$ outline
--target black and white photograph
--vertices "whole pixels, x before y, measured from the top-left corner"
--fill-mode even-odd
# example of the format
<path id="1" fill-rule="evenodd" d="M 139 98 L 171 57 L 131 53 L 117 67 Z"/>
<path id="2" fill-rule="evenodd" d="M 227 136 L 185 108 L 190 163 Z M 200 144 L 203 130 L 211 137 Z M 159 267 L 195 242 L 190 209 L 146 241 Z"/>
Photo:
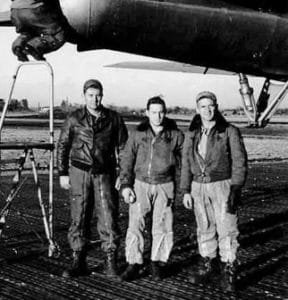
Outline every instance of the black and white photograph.
<path id="1" fill-rule="evenodd" d="M 1 0 L 0 5 L 0 299 L 54 300 L 79 299 L 107 300 L 276 299 L 288 300 L 288 26 L 288 0 L 245 0 Z"/>

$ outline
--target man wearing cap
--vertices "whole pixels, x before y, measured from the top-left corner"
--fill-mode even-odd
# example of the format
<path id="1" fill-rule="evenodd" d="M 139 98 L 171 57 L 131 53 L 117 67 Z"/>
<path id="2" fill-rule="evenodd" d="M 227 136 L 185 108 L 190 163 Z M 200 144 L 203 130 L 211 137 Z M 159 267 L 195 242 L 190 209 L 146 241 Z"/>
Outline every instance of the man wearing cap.
<path id="1" fill-rule="evenodd" d="M 239 129 L 228 123 L 218 110 L 217 100 L 215 94 L 205 91 L 198 94 L 196 98 L 196 107 L 197 113 L 193 119 L 186 135 L 183 150 L 181 177 L 180 186 L 184 194 L 183 203 L 187 209 L 194 209 L 197 226 L 197 237 L 199 252 L 202 259 L 202 266 L 199 272 L 193 277 L 194 282 L 206 282 L 214 273 L 217 265 L 216 263 L 217 251 L 219 251 L 223 274 L 222 281 L 224 288 L 231 290 L 235 288 L 235 268 L 236 254 L 238 246 L 237 209 L 240 199 L 241 189 L 244 185 L 247 173 L 247 155 Z"/>
<path id="2" fill-rule="evenodd" d="M 102 105 L 103 91 L 102 84 L 97 80 L 91 79 L 85 82 L 83 89 L 85 102 L 85 106 L 73 112 L 67 117 L 60 134 L 57 150 L 57 157 L 60 185 L 64 189 L 70 189 L 71 213 L 71 223 L 68 234 L 68 240 L 73 252 L 73 262 L 71 268 L 63 272 L 64 277 L 78 276 L 87 274 L 86 256 L 87 248 L 87 241 L 90 231 L 90 222 L 94 206 L 97 217 L 97 228 L 102 244 L 102 248 L 106 254 L 105 267 L 106 275 L 116 276 L 116 258 L 119 241 L 119 233 L 117 221 L 118 211 L 118 199 L 115 187 L 117 160 L 117 155 L 126 142 L 128 136 L 126 127 L 121 117 L 115 112 Z"/>
<path id="3" fill-rule="evenodd" d="M 134 132 L 130 135 L 126 145 L 121 154 L 120 167 L 120 178 L 122 194 L 125 202 L 129 204 L 129 224 L 126 237 L 126 259 L 129 265 L 125 271 L 121 276 L 122 280 L 129 281 L 136 279 L 143 265 L 144 240 L 143 233 L 145 226 L 145 216 L 152 211 L 152 239 L 151 262 L 152 275 L 154 280 L 160 280 L 162 276 L 162 271 L 163 267 L 168 260 L 173 244 L 173 215 L 172 210 L 175 193 L 175 180 L 177 165 L 179 168 L 181 161 L 181 154 L 184 137 L 183 133 L 178 129 L 175 121 L 165 117 L 166 113 L 166 106 L 164 100 L 157 96 L 148 100 L 146 110 L 147 119 L 140 124 Z"/>

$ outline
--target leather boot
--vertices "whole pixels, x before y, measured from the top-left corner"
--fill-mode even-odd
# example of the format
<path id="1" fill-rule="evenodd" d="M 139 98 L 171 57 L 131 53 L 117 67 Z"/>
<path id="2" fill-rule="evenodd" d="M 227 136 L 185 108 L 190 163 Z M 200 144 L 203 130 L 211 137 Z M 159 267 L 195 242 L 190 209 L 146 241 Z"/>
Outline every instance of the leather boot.
<path id="1" fill-rule="evenodd" d="M 190 281 L 197 284 L 198 283 L 204 283 L 208 282 L 213 274 L 216 273 L 217 267 L 217 259 L 215 258 L 203 257 L 201 260 L 201 264 L 198 273 L 194 274 L 193 275 L 190 279 Z"/>
<path id="2" fill-rule="evenodd" d="M 123 272 L 121 276 L 120 275 L 121 280 L 126 281 L 132 281 L 138 278 L 139 277 L 139 273 L 141 265 L 139 264 L 129 264 L 125 271 Z"/>
<path id="3" fill-rule="evenodd" d="M 160 266 L 158 261 L 152 261 L 151 263 L 151 267 L 152 279 L 156 281 L 158 281 L 162 280 L 162 274 L 161 270 L 162 272 L 161 266 Z"/>
<path id="4" fill-rule="evenodd" d="M 73 252 L 73 260 L 70 268 L 63 271 L 62 276 L 62 277 L 67 278 L 76 277 L 85 275 L 89 275 L 89 273 L 86 261 L 86 251 L 82 251 L 77 251 Z"/>
<path id="5" fill-rule="evenodd" d="M 222 263 L 222 277 L 221 284 L 222 288 L 226 290 L 227 291 L 234 292 L 236 289 L 236 268 L 235 263 L 232 262 Z"/>
<path id="6" fill-rule="evenodd" d="M 104 269 L 104 273 L 108 276 L 117 276 L 117 255 L 116 251 L 108 251 L 106 256 Z"/>
<path id="7" fill-rule="evenodd" d="M 45 59 L 42 53 L 38 52 L 37 49 L 36 49 L 27 43 L 23 51 L 23 52 L 27 57 L 27 55 L 31 55 L 35 60 L 45 60 Z"/>
<path id="8" fill-rule="evenodd" d="M 24 53 L 22 48 L 18 46 L 13 49 L 13 53 L 17 56 L 18 60 L 23 62 L 28 61 L 29 61 L 29 60 L 26 54 Z"/>

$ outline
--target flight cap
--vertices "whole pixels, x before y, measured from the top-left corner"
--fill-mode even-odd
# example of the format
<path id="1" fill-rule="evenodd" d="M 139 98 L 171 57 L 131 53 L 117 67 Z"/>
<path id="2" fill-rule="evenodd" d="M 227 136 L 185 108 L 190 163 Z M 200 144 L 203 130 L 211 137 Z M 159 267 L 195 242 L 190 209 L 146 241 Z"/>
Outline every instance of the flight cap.
<path id="1" fill-rule="evenodd" d="M 213 104 L 217 104 L 217 98 L 215 94 L 209 91 L 203 91 L 199 93 L 196 97 L 196 103 L 198 103 L 201 99 L 206 98 L 210 99 L 215 103 Z"/>
<path id="2" fill-rule="evenodd" d="M 83 86 L 83 91 L 85 95 L 86 90 L 90 88 L 94 88 L 100 90 L 102 94 L 103 90 L 103 87 L 100 81 L 95 79 L 90 79 L 86 81 Z"/>

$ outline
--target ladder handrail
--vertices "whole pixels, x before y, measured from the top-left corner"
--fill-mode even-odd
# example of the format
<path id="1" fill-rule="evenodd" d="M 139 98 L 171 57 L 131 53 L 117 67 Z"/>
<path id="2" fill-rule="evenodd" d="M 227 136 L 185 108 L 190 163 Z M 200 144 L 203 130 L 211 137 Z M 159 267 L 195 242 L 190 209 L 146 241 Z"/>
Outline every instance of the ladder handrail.
<path id="1" fill-rule="evenodd" d="M 13 78 L 12 85 L 10 91 L 9 96 L 6 102 L 5 103 L 1 116 L 0 123 L 0 135 L 2 130 L 4 121 L 8 108 L 8 106 L 12 98 L 13 93 L 17 77 L 21 68 L 25 66 L 42 65 L 47 67 L 49 72 L 50 72 L 51 78 L 50 95 L 49 100 L 50 98 L 49 105 L 50 110 L 49 115 L 49 123 L 50 139 L 50 143 L 54 143 L 53 136 L 53 125 L 54 119 L 53 115 L 54 101 L 54 74 L 52 66 L 46 61 L 27 61 L 29 62 L 24 62 L 19 64 L 16 68 Z"/>
<path id="2" fill-rule="evenodd" d="M 48 222 L 50 234 L 50 239 L 53 240 L 53 196 L 53 182 L 54 160 L 54 74 L 52 66 L 46 61 L 30 61 L 24 62 L 19 64 L 16 69 L 14 76 L 13 74 L 13 79 L 11 88 L 8 99 L 5 103 L 1 116 L 0 123 L 0 143 L 1 141 L 1 134 L 4 122 L 5 117 L 7 112 L 10 101 L 11 101 L 16 82 L 20 69 L 26 66 L 30 66 L 41 65 L 46 66 L 51 77 L 49 101 L 49 109 L 50 107 L 49 116 L 49 139 L 50 147 L 49 152 L 50 150 L 49 169 L 49 191 L 48 210 L 48 214 L 49 218 Z M 50 242 L 49 246 L 48 255 L 52 256 L 54 251 L 58 250 Z M 36 147 L 35 148 L 39 147 L 39 145 Z"/>

